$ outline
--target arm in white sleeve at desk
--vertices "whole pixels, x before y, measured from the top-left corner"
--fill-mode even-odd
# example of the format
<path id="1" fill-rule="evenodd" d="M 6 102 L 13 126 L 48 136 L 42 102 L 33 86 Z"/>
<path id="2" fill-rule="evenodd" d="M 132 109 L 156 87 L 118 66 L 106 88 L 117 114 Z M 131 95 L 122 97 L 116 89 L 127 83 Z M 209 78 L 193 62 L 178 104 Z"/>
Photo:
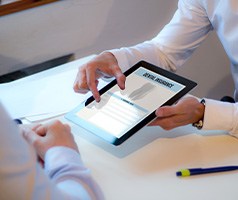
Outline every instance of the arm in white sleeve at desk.
<path id="1" fill-rule="evenodd" d="M 1 122 L 0 131 L 0 186 L 1 190 L 0 197 L 1 200 L 17 199 L 20 200 L 37 199 L 41 200 L 76 199 L 104 199 L 101 190 L 92 178 L 90 172 L 83 164 L 80 156 L 75 150 L 65 147 L 53 147 L 48 150 L 45 157 L 45 169 L 43 169 L 37 161 L 36 153 L 33 149 L 23 138 L 19 133 L 17 126 L 13 122 L 7 115 L 0 103 L 0 124 Z"/>
<path id="2" fill-rule="evenodd" d="M 168 25 L 167 24 L 157 36 L 151 40 L 145 42 L 131 47 L 122 47 L 124 48 L 109 50 L 115 56 L 122 71 L 126 71 L 129 67 L 141 60 L 145 60 L 156 65 L 164 68 L 170 70 L 175 71 L 177 67 L 182 65 L 192 54 L 197 47 L 207 38 L 208 34 L 213 28 L 210 22 L 204 9 L 203 9 L 198 5 L 200 1 L 196 1 L 180 0 L 178 4 L 178 8 L 174 16 Z"/>
<path id="3" fill-rule="evenodd" d="M 206 99 L 206 103 L 204 116 L 204 120 L 203 129 L 206 130 L 222 130 L 227 131 L 232 135 L 236 137 L 238 137 L 238 103 L 230 103 L 224 102 L 208 99 Z"/>
<path id="4" fill-rule="evenodd" d="M 233 22 L 237 19 L 229 18 L 229 14 L 220 19 L 213 16 L 219 16 L 226 11 L 220 4 L 228 4 L 231 9 L 233 4 L 229 1 L 216 1 L 184 0 L 180 0 L 178 4 L 178 8 L 173 18 L 156 37 L 149 41 L 130 47 L 124 47 L 120 49 L 114 49 L 109 51 L 115 56 L 122 71 L 126 71 L 129 67 L 134 65 L 137 62 L 141 60 L 145 60 L 161 67 L 175 71 L 177 67 L 181 66 L 191 56 L 194 51 L 207 37 L 210 31 L 214 30 L 219 33 L 222 33 L 220 38 L 222 43 L 223 40 L 232 42 L 232 40 L 228 40 L 229 36 L 225 34 L 226 32 L 231 33 L 226 30 L 234 30 L 229 25 L 233 23 L 225 23 L 229 21 Z M 232 135 L 238 137 L 238 104 L 227 103 L 211 100 L 206 100 L 206 106 L 203 129 L 210 130 L 223 130 L 227 131 Z M 233 58 L 230 54 L 231 50 L 227 49 L 229 45 L 223 47 L 229 56 L 227 57 Z M 226 26 L 218 26 L 223 23 L 228 25 Z"/>

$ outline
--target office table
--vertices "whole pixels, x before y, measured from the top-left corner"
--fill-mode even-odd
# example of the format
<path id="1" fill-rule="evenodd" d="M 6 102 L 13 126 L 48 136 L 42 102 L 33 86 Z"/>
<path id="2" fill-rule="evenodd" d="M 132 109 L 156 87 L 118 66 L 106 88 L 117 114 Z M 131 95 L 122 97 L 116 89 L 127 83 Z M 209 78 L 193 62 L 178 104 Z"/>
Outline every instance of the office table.
<path id="1" fill-rule="evenodd" d="M 172 200 L 176 199 L 187 200 L 226 200 L 234 200 L 238 198 L 238 191 L 237 187 L 238 179 L 238 171 L 225 172 L 219 173 L 194 176 L 180 178 L 175 175 L 176 171 L 182 168 L 210 167 L 228 165 L 238 165 L 238 139 L 235 138 L 218 131 L 208 132 L 199 132 L 190 126 L 179 127 L 171 131 L 165 131 L 158 127 L 145 127 L 120 146 L 116 147 L 108 144 L 95 137 L 81 128 L 71 124 L 72 130 L 85 163 L 92 171 L 93 176 L 100 185 L 108 200 L 134 199 L 141 200 Z"/>
<path id="2" fill-rule="evenodd" d="M 70 124 L 74 136 L 77 143 L 84 162 L 87 167 L 91 169 L 92 175 L 101 187 L 107 200 L 160 200 L 172 200 L 176 199 L 187 200 L 238 200 L 238 171 L 234 171 L 180 178 L 175 176 L 176 171 L 183 168 L 213 167 L 227 165 L 238 165 L 238 139 L 220 131 L 199 131 L 190 125 L 177 128 L 171 131 L 165 131 L 158 127 L 145 127 L 125 142 L 119 146 L 114 146 L 105 142 L 83 129 L 67 121 L 63 115 L 54 117 Z M 36 74 L 24 79 L 27 85 L 27 80 L 32 81 L 36 76 L 39 80 L 42 77 Z M 64 67 L 69 69 L 71 62 Z M 45 119 L 40 122 L 45 122 L 50 119 Z M 49 77 L 52 72 L 50 69 Z"/>

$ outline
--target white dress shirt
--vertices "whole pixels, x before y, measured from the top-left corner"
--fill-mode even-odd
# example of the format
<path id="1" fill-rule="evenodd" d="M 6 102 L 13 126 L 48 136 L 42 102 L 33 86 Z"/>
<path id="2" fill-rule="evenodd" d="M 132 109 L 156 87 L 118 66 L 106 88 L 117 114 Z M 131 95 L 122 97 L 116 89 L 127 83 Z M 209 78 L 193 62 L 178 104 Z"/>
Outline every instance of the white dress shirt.
<path id="1" fill-rule="evenodd" d="M 132 47 L 111 50 L 117 59 L 122 70 L 124 71 L 136 63 L 141 60 L 145 60 L 154 64 L 165 68 L 174 71 L 187 60 L 198 46 L 202 43 L 209 33 L 210 31 L 215 30 L 230 60 L 232 74 L 234 79 L 236 91 L 238 91 L 238 18 L 238 0 L 179 0 L 178 4 L 178 8 L 172 19 L 155 38 Z M 223 103 L 215 101 L 206 98 L 206 105 L 203 129 L 210 130 L 224 130 L 238 137 L 238 104 Z M 238 100 L 238 93 L 235 92 L 235 99 Z"/>
<path id="2" fill-rule="evenodd" d="M 75 150 L 65 147 L 54 147 L 49 149 L 46 154 L 45 161 L 45 168 L 43 169 L 37 161 L 37 158 L 35 152 L 31 146 L 24 140 L 20 134 L 16 124 L 9 118 L 0 102 L 0 192 L 0 199 L 3 200 L 52 200 L 75 199 L 89 200 L 104 199 L 101 190 L 92 178 L 88 169 L 82 163 L 80 155 Z"/>

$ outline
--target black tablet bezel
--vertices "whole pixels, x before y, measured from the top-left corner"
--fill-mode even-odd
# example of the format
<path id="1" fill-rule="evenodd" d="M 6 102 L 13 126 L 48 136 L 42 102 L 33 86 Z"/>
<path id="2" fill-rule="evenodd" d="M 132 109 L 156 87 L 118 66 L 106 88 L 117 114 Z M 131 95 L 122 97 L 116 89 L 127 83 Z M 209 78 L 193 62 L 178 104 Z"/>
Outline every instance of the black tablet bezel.
<path id="1" fill-rule="evenodd" d="M 181 76 L 174 73 L 166 70 L 147 62 L 142 60 L 136 64 L 124 73 L 126 77 L 127 76 L 132 73 L 140 67 L 144 67 L 145 68 L 161 75 L 179 83 L 185 86 L 181 91 L 176 94 L 162 105 L 161 106 L 170 105 L 174 104 L 177 101 L 191 90 L 197 85 L 197 83 L 193 81 Z M 92 133 L 100 137 L 110 143 L 114 145 L 119 145 L 121 144 L 130 137 L 143 127 L 153 120 L 156 116 L 155 113 L 155 109 L 154 111 L 124 134 L 123 133 L 122 137 L 118 138 L 112 135 L 108 135 L 106 132 L 104 135 L 99 135 L 95 133 Z M 77 120 L 78 117 L 74 114 L 76 113 L 85 106 L 92 102 L 94 100 L 93 96 L 91 96 L 82 104 L 77 107 L 72 111 L 70 112 L 65 115 L 66 119 L 67 119 L 80 126 L 80 124 Z M 99 91 L 100 95 L 104 93 L 117 84 L 117 82 L 115 78 L 114 80 L 100 90 Z"/>

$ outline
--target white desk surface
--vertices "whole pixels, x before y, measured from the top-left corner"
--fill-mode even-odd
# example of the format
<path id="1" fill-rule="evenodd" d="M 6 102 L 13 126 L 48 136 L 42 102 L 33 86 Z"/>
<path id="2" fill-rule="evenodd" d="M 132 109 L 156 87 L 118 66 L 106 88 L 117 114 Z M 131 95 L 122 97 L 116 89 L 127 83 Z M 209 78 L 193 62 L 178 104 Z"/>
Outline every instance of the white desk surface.
<path id="1" fill-rule="evenodd" d="M 196 133 L 196 129 L 190 126 L 186 126 L 169 131 L 165 131 L 157 127 L 146 127 L 130 138 L 126 142 L 119 146 L 115 146 L 108 144 L 79 127 L 69 122 L 62 116 L 60 119 L 70 124 L 84 161 L 86 165 L 91 169 L 93 176 L 101 187 L 107 200 L 159 200 L 172 200 L 176 199 L 183 200 L 238 200 L 238 171 L 235 171 L 181 178 L 176 177 L 175 172 L 182 168 L 213 167 L 227 165 L 238 165 L 238 139 L 222 133 L 215 131 L 211 133 Z M 29 77 L 29 81 L 35 78 L 38 74 Z"/>
<path id="2" fill-rule="evenodd" d="M 172 131 L 165 131 L 157 127 L 146 127 L 130 138 L 124 143 L 118 147 L 107 144 L 79 127 L 71 124 L 73 134 L 74 134 L 85 164 L 91 169 L 93 175 L 103 190 L 107 200 L 120 200 L 124 199 L 149 200 L 172 200 L 176 199 L 183 200 L 229 200 L 238 200 L 238 191 L 237 187 L 238 179 L 238 171 L 209 174 L 183 178 L 179 178 L 175 176 L 176 171 L 182 168 L 212 167 L 217 166 L 234 165 L 238 165 L 238 139 L 232 137 L 215 131 L 211 134 L 203 133 L 203 135 L 198 134 L 193 127 L 187 126 L 175 129 Z"/>

